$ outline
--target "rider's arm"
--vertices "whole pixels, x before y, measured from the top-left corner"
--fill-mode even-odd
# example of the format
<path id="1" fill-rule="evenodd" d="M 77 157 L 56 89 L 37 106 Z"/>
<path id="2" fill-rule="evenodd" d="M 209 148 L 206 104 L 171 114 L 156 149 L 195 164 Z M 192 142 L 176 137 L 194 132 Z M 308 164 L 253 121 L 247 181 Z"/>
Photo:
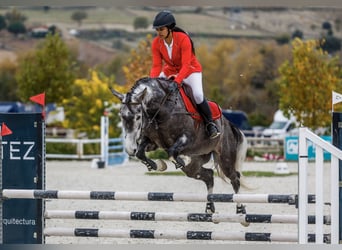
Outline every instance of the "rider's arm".
<path id="1" fill-rule="evenodd" d="M 160 74 L 162 70 L 162 55 L 161 55 L 159 42 L 156 38 L 154 41 L 153 39 L 151 51 L 152 51 L 152 67 L 150 73 L 150 77 L 159 77 Z"/>

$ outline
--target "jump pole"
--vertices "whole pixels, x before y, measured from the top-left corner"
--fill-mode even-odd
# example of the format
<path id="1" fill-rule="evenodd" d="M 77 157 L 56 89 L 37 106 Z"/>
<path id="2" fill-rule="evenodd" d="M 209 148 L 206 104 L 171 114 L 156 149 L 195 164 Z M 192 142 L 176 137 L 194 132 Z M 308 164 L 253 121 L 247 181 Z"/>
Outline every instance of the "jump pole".
<path id="1" fill-rule="evenodd" d="M 217 213 L 213 214 L 203 213 L 195 213 L 175 212 L 171 213 L 163 212 L 153 212 L 107 211 L 94 211 L 72 210 L 47 210 L 44 214 L 44 219 L 77 219 L 100 220 L 124 220 L 147 221 L 159 221 L 204 222 L 219 223 L 223 222 L 240 223 L 271 223 L 298 224 L 298 215 L 271 214 L 239 214 Z M 330 215 L 324 215 L 323 220 L 325 225 L 331 225 Z M 308 224 L 315 224 L 316 218 L 312 215 L 308 215 Z"/>

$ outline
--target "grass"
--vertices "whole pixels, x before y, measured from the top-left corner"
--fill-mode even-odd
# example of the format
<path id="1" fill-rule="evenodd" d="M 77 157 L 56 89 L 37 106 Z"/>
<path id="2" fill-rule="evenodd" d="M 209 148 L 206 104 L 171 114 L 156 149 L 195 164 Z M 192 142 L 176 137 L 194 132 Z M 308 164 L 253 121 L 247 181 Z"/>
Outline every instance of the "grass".
<path id="1" fill-rule="evenodd" d="M 246 177 L 285 177 L 289 176 L 298 175 L 297 173 L 281 174 L 275 174 L 274 172 L 266 171 L 243 171 L 242 174 Z M 165 172 L 148 172 L 144 173 L 147 175 L 154 176 L 185 176 L 185 174 L 181 171 L 169 171 Z M 215 176 L 217 176 L 217 174 L 215 171 Z"/>
<path id="2" fill-rule="evenodd" d="M 76 22 L 71 19 L 72 14 L 79 9 L 75 8 L 51 8 L 48 12 L 44 12 L 42 8 L 36 9 L 22 7 L 18 10 L 27 17 L 26 24 L 41 25 L 48 24 L 65 25 L 76 28 L 103 27 L 119 24 L 129 27 L 133 27 L 133 21 L 138 16 L 146 16 L 151 24 L 158 10 L 150 10 L 131 7 L 112 7 L 106 8 L 104 7 L 84 9 L 87 14 L 87 18 L 84 19 L 81 26 L 79 27 Z M 215 11 L 210 13 L 217 13 L 213 15 L 209 15 L 205 13 L 198 13 L 179 11 L 181 10 L 175 11 L 178 25 L 189 32 L 196 34 L 204 33 L 208 35 L 210 34 L 238 36 L 251 36 L 262 37 L 265 33 L 256 29 L 240 30 L 233 30 L 229 28 L 227 15 L 226 17 L 221 16 L 222 11 L 220 8 Z M 0 9 L 0 14 L 4 15 L 11 8 Z M 152 28 L 147 30 L 153 32 Z"/>

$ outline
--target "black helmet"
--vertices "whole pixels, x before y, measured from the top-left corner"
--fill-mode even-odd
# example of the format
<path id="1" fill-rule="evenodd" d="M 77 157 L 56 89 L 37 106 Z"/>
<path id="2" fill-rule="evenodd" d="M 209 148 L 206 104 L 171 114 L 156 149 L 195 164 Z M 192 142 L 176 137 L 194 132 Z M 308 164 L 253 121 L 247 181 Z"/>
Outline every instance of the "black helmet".
<path id="1" fill-rule="evenodd" d="M 167 26 L 168 27 L 173 28 L 176 24 L 176 23 L 175 19 L 173 15 L 170 11 L 164 10 L 160 12 L 156 15 L 156 16 L 153 22 L 153 27 L 154 29 Z"/>

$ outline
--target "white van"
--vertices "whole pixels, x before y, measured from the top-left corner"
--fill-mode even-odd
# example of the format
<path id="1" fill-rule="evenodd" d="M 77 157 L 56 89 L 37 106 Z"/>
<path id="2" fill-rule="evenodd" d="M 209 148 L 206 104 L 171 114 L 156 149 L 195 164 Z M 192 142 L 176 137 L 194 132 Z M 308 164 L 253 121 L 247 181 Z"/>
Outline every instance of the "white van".
<path id="1" fill-rule="evenodd" d="M 284 116 L 282 111 L 281 110 L 277 110 L 274 115 L 274 118 L 272 124 L 267 128 L 263 131 L 263 137 L 269 138 L 280 139 L 284 139 L 286 135 L 288 132 L 296 127 L 296 120 L 293 116 L 289 119 Z"/>

